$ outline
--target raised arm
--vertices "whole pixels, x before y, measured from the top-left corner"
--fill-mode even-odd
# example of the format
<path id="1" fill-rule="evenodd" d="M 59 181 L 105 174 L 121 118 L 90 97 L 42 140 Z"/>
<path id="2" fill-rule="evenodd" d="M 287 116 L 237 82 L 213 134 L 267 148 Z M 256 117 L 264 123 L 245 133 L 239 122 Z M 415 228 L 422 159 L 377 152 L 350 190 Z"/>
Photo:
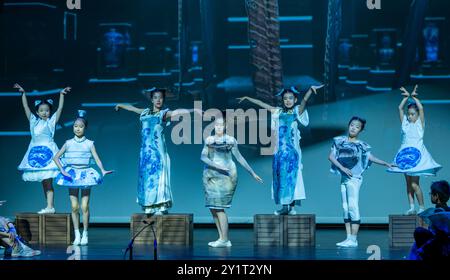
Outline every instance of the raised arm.
<path id="1" fill-rule="evenodd" d="M 237 97 L 238 103 L 240 103 L 245 100 L 247 100 L 252 103 L 270 111 L 272 113 L 274 113 L 278 108 L 265 103 L 257 99 L 256 99 L 246 96 L 238 98 Z"/>
<path id="2" fill-rule="evenodd" d="M 250 166 L 245 159 L 241 154 L 238 148 L 237 144 L 235 144 L 232 149 L 232 153 L 238 162 L 253 176 L 255 180 L 256 180 L 260 183 L 263 183 L 263 181 L 254 171 Z"/>
<path id="3" fill-rule="evenodd" d="M 30 120 L 31 115 L 31 111 L 29 107 L 27 99 L 25 90 L 18 84 L 14 84 L 14 88 L 18 90 L 22 95 L 21 97 L 22 101 L 23 109 L 24 107 L 25 114 L 28 120 Z"/>
<path id="4" fill-rule="evenodd" d="M 391 168 L 392 167 L 393 167 L 395 166 L 391 164 L 377 158 L 371 154 L 370 153 L 369 159 L 371 162 L 381 165 Z"/>
<path id="5" fill-rule="evenodd" d="M 317 94 L 317 90 L 325 86 L 323 85 L 319 85 L 321 86 L 311 86 L 306 93 L 301 102 L 298 109 L 300 115 L 305 111 L 306 105 L 312 93 Z"/>
<path id="6" fill-rule="evenodd" d="M 118 110 L 122 109 L 133 112 L 140 115 L 145 110 L 132 106 L 134 105 L 126 104 L 117 104 L 115 107 L 115 111 L 120 111 Z"/>
<path id="7" fill-rule="evenodd" d="M 399 116 L 400 120 L 400 122 L 403 122 L 404 114 L 404 110 L 405 104 L 406 104 L 408 100 L 410 95 L 408 91 L 403 87 L 400 88 L 400 89 L 402 92 L 402 96 L 404 97 L 398 107 Z"/>
<path id="8" fill-rule="evenodd" d="M 419 110 L 419 115 L 422 125 L 423 128 L 425 124 L 424 109 L 422 104 L 418 98 L 418 94 L 417 91 L 418 85 L 415 85 L 413 92 L 412 91 L 411 96 L 415 102 Z"/>
<path id="9" fill-rule="evenodd" d="M 102 173 L 102 176 L 113 173 L 113 171 L 112 170 L 108 170 L 108 171 L 104 169 L 103 165 L 96 151 L 94 143 L 91 148 L 91 152 L 94 159 L 97 165 L 100 169 Z"/>
<path id="10" fill-rule="evenodd" d="M 56 115 L 55 114 L 56 120 L 56 124 L 59 120 L 62 112 L 62 110 L 64 106 L 64 98 L 67 93 L 71 91 L 71 87 L 67 87 L 60 91 L 60 94 L 58 107 L 55 113 Z"/>

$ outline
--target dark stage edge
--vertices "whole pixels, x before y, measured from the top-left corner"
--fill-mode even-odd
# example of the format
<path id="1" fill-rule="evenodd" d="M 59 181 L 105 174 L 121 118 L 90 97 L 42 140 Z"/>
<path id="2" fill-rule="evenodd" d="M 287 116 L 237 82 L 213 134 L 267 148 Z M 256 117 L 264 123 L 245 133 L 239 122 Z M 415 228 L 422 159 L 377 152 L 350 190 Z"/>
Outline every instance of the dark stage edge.
<path id="1" fill-rule="evenodd" d="M 369 246 L 374 245 L 378 246 L 381 260 L 407 260 L 409 248 L 390 248 L 388 229 L 374 229 L 362 228 L 358 237 L 359 248 L 336 248 L 335 243 L 345 239 L 345 229 L 317 229 L 316 234 L 316 247 L 292 247 L 254 246 L 253 233 L 252 228 L 231 228 L 230 236 L 233 246 L 229 248 L 210 248 L 206 243 L 217 239 L 217 231 L 213 228 L 194 228 L 193 246 L 189 247 L 174 245 L 159 245 L 158 260 L 256 260 L 367 260 L 373 255 L 372 251 L 367 252 Z M 119 227 L 94 227 L 89 230 L 89 245 L 80 247 L 60 245 L 35 245 L 31 247 L 42 251 L 42 255 L 32 258 L 8 259 L 12 260 L 118 260 L 124 260 L 124 251 L 128 244 L 130 236 L 129 228 Z M 134 260 L 153 260 L 153 245 L 144 245 L 134 244 Z M 3 259 L 3 249 L 0 253 Z"/>

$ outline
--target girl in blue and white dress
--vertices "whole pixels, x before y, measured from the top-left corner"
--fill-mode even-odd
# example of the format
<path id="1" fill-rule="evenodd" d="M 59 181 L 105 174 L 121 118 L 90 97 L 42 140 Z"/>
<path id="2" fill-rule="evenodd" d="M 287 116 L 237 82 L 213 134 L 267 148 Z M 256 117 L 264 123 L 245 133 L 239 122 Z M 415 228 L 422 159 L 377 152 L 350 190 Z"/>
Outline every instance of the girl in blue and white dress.
<path id="1" fill-rule="evenodd" d="M 300 146 L 300 141 L 301 137 L 299 127 L 300 125 L 307 126 L 309 123 L 309 117 L 306 108 L 306 104 L 312 93 L 317 93 L 317 89 L 324 87 L 322 86 L 313 86 L 307 91 L 299 105 L 295 105 L 300 92 L 294 87 L 282 90 L 276 95 L 282 97 L 283 107 L 274 107 L 254 98 L 247 97 L 238 98 L 239 102 L 247 100 L 270 111 L 272 115 L 271 124 L 272 128 L 277 134 L 277 143 L 272 166 L 273 170 L 272 193 L 272 197 L 277 205 L 281 204 L 283 208 L 275 211 L 275 215 L 292 215 L 296 214 L 294 207 L 306 198 L 302 172 L 303 167 L 302 162 L 302 154 Z"/>
<path id="2" fill-rule="evenodd" d="M 182 109 L 172 111 L 168 109 L 163 109 L 164 100 L 165 100 L 166 89 L 156 88 L 155 87 L 144 91 L 144 94 L 148 94 L 152 104 L 152 108 L 141 109 L 128 104 L 118 104 L 115 108 L 116 111 L 122 109 L 133 112 L 139 115 L 142 126 L 141 135 L 141 145 L 139 161 L 139 173 L 137 193 L 137 201 L 145 213 L 159 215 L 166 214 L 172 206 L 173 201 L 170 180 L 170 158 L 166 146 L 164 134 L 164 127 L 169 125 L 171 117 L 175 117 L 189 112 L 197 112 L 196 108 L 188 110 Z"/>
<path id="3" fill-rule="evenodd" d="M 89 210 L 89 204 L 91 187 L 101 184 L 104 176 L 113 172 L 105 170 L 94 145 L 94 141 L 88 140 L 85 136 L 85 130 L 88 124 L 86 117 L 86 111 L 79 110 L 78 114 L 73 126 L 73 131 L 75 135 L 72 139 L 67 140 L 61 149 L 55 154 L 54 161 L 61 172 L 56 178 L 57 185 L 68 187 L 70 197 L 72 212 L 71 214 L 75 233 L 75 239 L 72 245 L 86 245 L 88 242 L 88 229 L 90 213 Z M 83 234 L 81 238 L 79 228 L 79 190 L 81 190 L 81 206 L 83 217 Z M 91 165 L 93 159 L 101 171 L 101 176 Z M 60 159 L 62 156 L 62 163 Z"/>
<path id="4" fill-rule="evenodd" d="M 19 84 L 15 84 L 14 88 L 18 90 L 22 95 L 22 104 L 30 126 L 31 140 L 27 150 L 18 168 L 23 172 L 22 178 L 24 181 L 41 182 L 48 205 L 37 213 L 44 214 L 55 213 L 54 204 L 54 198 L 53 179 L 58 173 L 58 169 L 52 159 L 58 149 L 57 145 L 53 140 L 56 128 L 56 124 L 60 118 L 64 104 L 64 97 L 71 89 L 69 86 L 60 92 L 59 105 L 55 113 L 51 116 L 53 102 L 51 99 L 43 100 L 35 100 L 36 117 L 30 110 L 28 103 L 25 90 Z"/>
<path id="5" fill-rule="evenodd" d="M 410 207 L 405 214 L 410 215 L 416 214 L 414 199 L 415 194 L 419 204 L 419 209 L 418 214 L 425 210 L 423 194 L 419 184 L 420 176 L 435 176 L 441 166 L 435 162 L 423 143 L 423 139 L 425 126 L 425 119 L 423 106 L 417 96 L 417 84 L 411 94 L 403 87 L 401 88 L 403 99 L 398 107 L 401 126 L 401 146 L 394 159 L 394 163 L 398 166 L 388 170 L 389 172 L 400 173 L 404 173 L 407 187 L 407 194 Z M 410 97 L 415 101 L 411 103 L 407 106 L 407 112 L 405 115 L 404 107 Z"/>

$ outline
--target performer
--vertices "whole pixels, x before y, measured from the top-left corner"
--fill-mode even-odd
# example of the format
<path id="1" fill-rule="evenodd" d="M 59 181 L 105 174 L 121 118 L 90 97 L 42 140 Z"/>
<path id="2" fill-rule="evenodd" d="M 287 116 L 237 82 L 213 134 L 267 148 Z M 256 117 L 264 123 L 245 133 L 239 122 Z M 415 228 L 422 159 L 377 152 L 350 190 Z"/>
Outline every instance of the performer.
<path id="1" fill-rule="evenodd" d="M 362 174 L 369 166 L 373 162 L 388 167 L 392 167 L 392 165 L 375 157 L 371 152 L 371 147 L 366 143 L 358 139 L 359 134 L 365 127 L 366 121 L 358 116 L 353 116 L 348 124 L 348 135 L 335 137 L 328 159 L 332 162 L 331 172 L 341 175 L 341 186 L 342 202 L 344 215 L 344 220 L 347 236 L 345 240 L 335 244 L 340 247 L 358 247 L 357 237 L 360 223 L 359 198 L 359 192 L 363 179 Z"/>
<path id="2" fill-rule="evenodd" d="M 53 178 L 57 176 L 58 172 L 58 168 L 52 160 L 53 157 L 58 150 L 57 146 L 53 139 L 55 133 L 56 125 L 61 115 L 64 104 L 64 96 L 72 89 L 69 87 L 65 88 L 60 92 L 59 103 L 58 107 L 55 113 L 51 117 L 53 102 L 51 99 L 43 100 L 35 100 L 36 117 L 31 111 L 29 107 L 25 90 L 19 84 L 15 84 L 14 88 L 18 90 L 22 95 L 22 103 L 25 113 L 30 125 L 31 140 L 27 150 L 18 168 L 19 170 L 23 171 L 22 177 L 24 181 L 28 181 L 41 182 L 47 202 L 47 206 L 38 212 L 38 214 L 50 214 L 55 213 L 54 200 Z"/>
<path id="3" fill-rule="evenodd" d="M 277 143 L 272 165 L 273 170 L 272 193 L 272 197 L 277 205 L 281 204 L 283 208 L 275 211 L 275 215 L 292 215 L 296 214 L 295 205 L 300 205 L 302 200 L 306 198 L 302 173 L 302 154 L 300 146 L 300 141 L 301 137 L 300 132 L 299 125 L 307 126 L 309 123 L 309 117 L 306 108 L 306 104 L 312 93 L 317 94 L 317 89 L 323 88 L 323 85 L 318 86 L 311 86 L 302 99 L 300 105 L 296 105 L 300 93 L 294 86 L 287 89 L 282 89 L 277 95 L 282 97 L 283 107 L 274 107 L 259 100 L 245 96 L 238 99 L 239 103 L 245 100 L 247 100 L 270 111 L 272 115 L 271 127 L 277 132 Z"/>
<path id="4" fill-rule="evenodd" d="M 232 245 L 228 235 L 228 218 L 224 210 L 230 208 L 237 183 L 237 173 L 236 166 L 232 158 L 232 154 L 236 159 L 260 184 L 264 182 L 253 170 L 248 164 L 244 157 L 240 153 L 238 149 L 238 144 L 235 138 L 225 133 L 226 125 L 226 115 L 223 111 L 222 116 L 215 119 L 214 135 L 207 137 L 201 155 L 201 159 L 205 164 L 203 175 L 203 184 L 205 191 L 206 201 L 206 205 L 210 210 L 218 231 L 219 237 L 216 241 L 209 242 L 208 245 L 212 247 L 231 247 Z"/>
<path id="5" fill-rule="evenodd" d="M 72 218 L 75 235 L 75 239 L 72 245 L 84 245 L 88 244 L 88 229 L 90 213 L 89 206 L 91 187 L 102 183 L 104 176 L 113 172 L 105 170 L 94 145 L 94 141 L 88 140 L 85 136 L 85 130 L 88 124 L 85 111 L 79 109 L 78 114 L 73 126 L 74 138 L 67 140 L 61 149 L 57 153 L 53 159 L 61 172 L 56 178 L 56 183 L 61 186 L 65 186 L 69 188 L 69 192 L 72 211 Z M 81 206 L 83 217 L 83 234 L 81 238 L 79 228 L 79 191 L 81 188 Z M 90 166 L 93 157 L 102 174 L 101 175 L 94 169 Z M 64 168 L 60 160 L 63 155 Z"/>
<path id="6" fill-rule="evenodd" d="M 430 260 L 450 257 L 450 208 L 447 204 L 450 196 L 450 187 L 448 182 L 444 180 L 441 181 L 433 182 L 430 189 L 431 203 L 435 205 L 435 207 L 426 210 L 418 215 L 429 225 L 428 229 L 417 227 L 414 233 L 415 242 L 410 252 L 409 259 L 414 260 Z"/>
<path id="7" fill-rule="evenodd" d="M 425 123 L 425 119 L 423 106 L 418 98 L 417 89 L 417 84 L 411 94 L 403 87 L 401 88 L 403 99 L 398 107 L 401 125 L 401 146 L 393 161 L 399 167 L 389 168 L 388 172 L 402 173 L 406 176 L 407 194 L 410 207 L 405 214 L 410 215 L 416 214 L 414 199 L 415 194 L 419 204 L 419 214 L 425 210 L 423 194 L 419 182 L 420 176 L 435 176 L 441 166 L 435 162 L 426 148 L 423 142 Z M 407 105 L 407 112 L 405 115 L 404 107 L 410 97 L 415 101 Z"/>
<path id="8" fill-rule="evenodd" d="M 156 88 L 154 87 L 143 92 L 150 95 L 152 108 L 140 109 L 128 104 L 118 104 L 115 108 L 116 111 L 122 109 L 139 114 L 142 126 L 141 135 L 141 143 L 139 166 L 139 174 L 137 196 L 137 201 L 145 213 L 159 215 L 167 214 L 173 203 L 172 193 L 170 183 L 170 158 L 166 147 L 164 135 L 164 125 L 168 126 L 170 122 L 170 118 L 181 115 L 187 111 L 200 113 L 195 109 L 186 110 L 180 109 L 173 111 L 163 107 L 166 93 L 166 89 Z"/>
<path id="9" fill-rule="evenodd" d="M 7 219 L 0 216 L 0 245 L 5 247 L 4 257 L 24 257 L 26 258 L 36 256 L 42 253 L 38 250 L 34 250 L 27 246 L 22 238 L 18 235 L 14 224 Z M 1 206 L 7 201 L 0 201 L 0 206 Z"/>

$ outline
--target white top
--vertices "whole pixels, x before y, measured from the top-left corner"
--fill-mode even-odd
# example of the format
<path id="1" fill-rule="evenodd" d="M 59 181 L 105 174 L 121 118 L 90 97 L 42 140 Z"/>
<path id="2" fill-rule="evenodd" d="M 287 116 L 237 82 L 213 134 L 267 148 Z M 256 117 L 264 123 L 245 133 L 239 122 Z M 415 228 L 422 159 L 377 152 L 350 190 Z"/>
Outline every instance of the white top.
<path id="1" fill-rule="evenodd" d="M 62 160 L 65 165 L 80 165 L 87 166 L 92 163 L 92 156 L 91 149 L 94 143 L 94 141 L 89 140 L 85 137 L 80 138 L 74 137 L 74 138 L 66 141 L 65 143 L 66 149 L 64 154 Z"/>
<path id="2" fill-rule="evenodd" d="M 40 119 L 42 118 L 37 117 L 33 114 L 31 114 L 30 119 L 30 125 L 31 141 L 33 144 L 44 143 L 52 142 L 55 133 L 56 127 L 56 113 L 46 120 Z"/>
<path id="3" fill-rule="evenodd" d="M 404 145 L 423 145 L 424 128 L 420 119 L 419 117 L 414 123 L 408 121 L 407 117 L 405 114 L 403 117 L 401 129 L 401 144 Z"/>

